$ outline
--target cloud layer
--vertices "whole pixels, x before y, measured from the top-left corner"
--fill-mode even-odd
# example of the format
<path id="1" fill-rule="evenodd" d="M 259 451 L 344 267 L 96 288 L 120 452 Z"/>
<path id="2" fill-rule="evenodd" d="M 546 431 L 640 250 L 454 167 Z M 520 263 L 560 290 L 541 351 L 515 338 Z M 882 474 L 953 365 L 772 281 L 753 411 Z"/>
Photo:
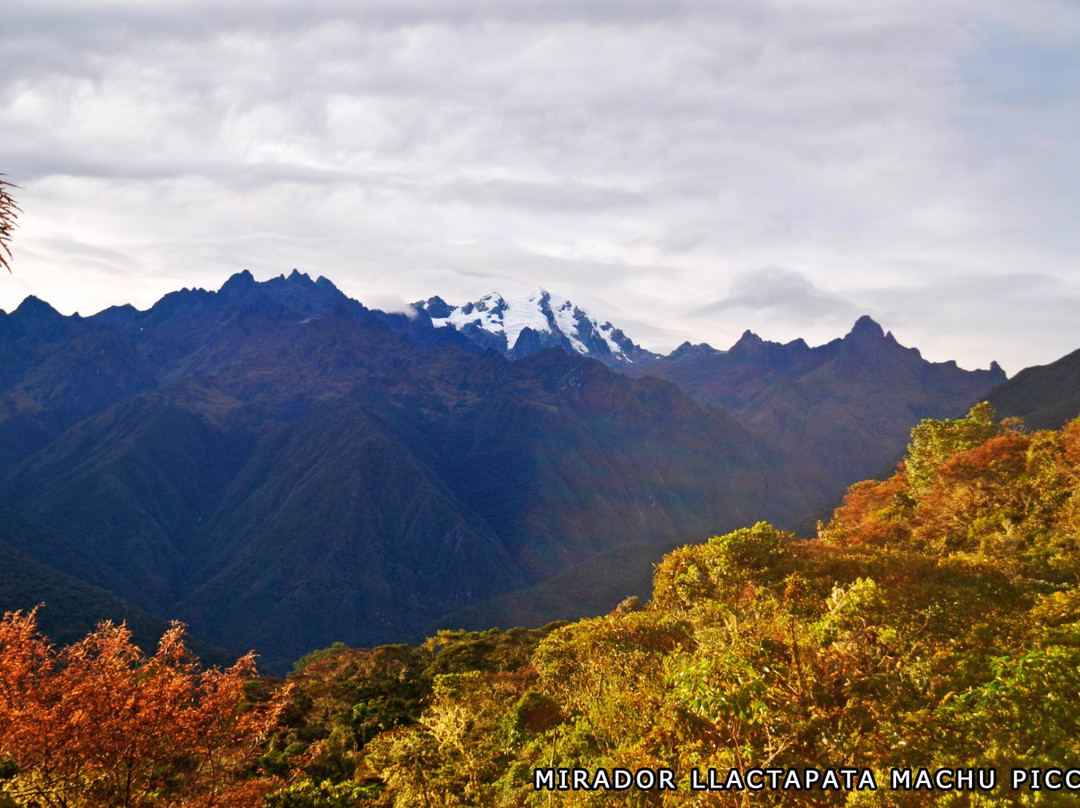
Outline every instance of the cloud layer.
<path id="1" fill-rule="evenodd" d="M 0 32 L 0 169 L 21 186 L 22 226 L 15 237 L 15 275 L 0 282 L 0 308 L 10 310 L 30 292 L 66 311 L 90 312 L 124 300 L 143 307 L 173 287 L 218 285 L 242 267 L 263 278 L 296 268 L 326 276 L 361 300 L 473 299 L 489 291 L 545 286 L 584 304 L 657 351 L 689 339 L 726 347 L 748 326 L 768 338 L 827 341 L 865 311 L 930 357 L 980 367 L 997 358 L 1011 372 L 1080 347 L 1080 278 L 1080 8 L 1067 0 L 957 0 L 668 2 L 563 1 L 174 3 L 14 1 Z"/>

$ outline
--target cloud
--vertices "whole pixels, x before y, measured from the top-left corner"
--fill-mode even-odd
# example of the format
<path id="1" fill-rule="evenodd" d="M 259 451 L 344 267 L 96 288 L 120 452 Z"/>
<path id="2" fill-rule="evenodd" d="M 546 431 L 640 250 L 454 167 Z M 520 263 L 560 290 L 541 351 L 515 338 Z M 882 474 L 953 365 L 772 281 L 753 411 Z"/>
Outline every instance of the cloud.
<path id="1" fill-rule="evenodd" d="M 14 243 L 16 278 L 0 285 L 0 307 L 10 310 L 30 290 L 68 311 L 97 309 L 137 295 L 141 306 L 177 286 L 215 286 L 243 266 L 266 278 L 299 266 L 361 297 L 470 299 L 506 285 L 542 286 L 594 305 L 650 348 L 665 349 L 687 339 L 723 344 L 749 326 L 777 337 L 830 338 L 855 314 L 887 314 L 900 299 L 913 344 L 937 341 L 949 307 L 937 294 L 975 280 L 1031 273 L 1064 283 L 1076 269 L 1080 188 L 1074 133 L 1080 122 L 1080 10 L 1066 0 L 1035 0 L 1021 13 L 1007 0 L 836 0 L 708 0 L 417 0 L 140 3 L 127 0 L 12 0 L 0 32 L 0 168 L 21 186 L 22 226 Z M 1050 360 L 1080 343 L 1080 327 L 1033 310 L 1010 315 L 1013 328 L 1040 334 L 1040 344 L 984 329 L 964 314 L 964 332 L 950 331 L 968 364 L 984 364 L 1023 343 L 1028 362 Z M 991 285 L 979 304 L 987 312 L 1008 312 L 1009 297 Z M 1029 305 L 1055 307 L 1055 299 L 1035 295 Z"/>
<path id="2" fill-rule="evenodd" d="M 719 300 L 701 307 L 698 312 L 704 314 L 714 314 L 739 309 L 774 312 L 781 315 L 797 315 L 802 319 L 815 319 L 824 316 L 833 317 L 839 314 L 846 316 L 859 313 L 857 307 L 837 296 L 823 291 L 804 275 L 798 272 L 780 267 L 766 267 L 761 269 L 739 272 L 731 280 L 728 295 Z"/>

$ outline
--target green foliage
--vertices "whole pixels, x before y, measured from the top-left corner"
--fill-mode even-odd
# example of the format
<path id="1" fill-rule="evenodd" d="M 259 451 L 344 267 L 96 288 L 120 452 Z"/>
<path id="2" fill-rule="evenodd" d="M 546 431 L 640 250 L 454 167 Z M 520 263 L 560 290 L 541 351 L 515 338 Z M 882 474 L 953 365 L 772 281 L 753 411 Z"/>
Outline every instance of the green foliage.
<path id="1" fill-rule="evenodd" d="M 869 638 L 873 631 L 873 627 L 883 615 L 884 603 L 880 590 L 874 580 L 867 578 L 859 578 L 847 586 L 835 585 L 826 603 L 827 611 L 813 627 L 822 645 L 827 647 L 841 640 L 850 640 L 861 641 Z"/>
<path id="2" fill-rule="evenodd" d="M 759 522 L 755 526 L 710 539 L 704 547 L 686 547 L 669 554 L 658 567 L 654 579 L 654 603 L 658 607 L 674 611 L 691 608 L 705 600 L 723 600 L 765 581 L 775 582 L 786 569 L 784 562 L 787 555 L 786 545 L 795 540 L 791 534 L 783 533 L 764 522 Z"/>
<path id="3" fill-rule="evenodd" d="M 327 780 L 316 783 L 306 779 L 267 795 L 263 802 L 263 808 L 356 808 L 360 806 L 373 804 L 381 794 L 382 789 L 377 785 L 368 785 L 364 786 L 351 782 L 333 783 Z"/>
<path id="4" fill-rule="evenodd" d="M 671 767 L 681 787 L 678 792 L 561 792 L 557 804 L 565 806 L 666 806 L 697 804 L 688 788 L 691 772 L 732 767 L 874 767 L 882 783 L 890 766 L 1062 766 L 1080 757 L 1080 557 L 1080 420 L 1058 433 L 1024 433 L 1017 424 L 996 425 L 982 405 L 957 422 L 925 422 L 916 429 L 908 465 L 887 481 L 859 483 L 816 541 L 800 541 L 763 523 L 675 550 L 656 567 L 652 602 L 628 601 L 606 616 L 534 630 L 442 631 L 418 648 L 328 649 L 301 660 L 293 674 L 292 710 L 261 766 L 269 773 L 303 769 L 307 778 L 268 797 L 264 808 L 350 804 L 380 806 L 546 806 L 553 795 L 532 790 L 531 773 L 536 767 Z M 1019 799 L 1004 788 L 997 793 L 838 793 L 760 792 L 752 804 L 783 806 L 1006 806 Z M 699 804 L 743 807 L 746 794 L 713 792 Z M 1021 793 L 1019 804 L 1065 805 L 1050 792 Z"/>
<path id="5" fill-rule="evenodd" d="M 1077 697 L 1080 692 L 1080 650 L 1055 646 L 1033 650 L 1018 656 L 1006 655 L 991 659 L 988 681 L 971 688 L 944 706 L 940 712 L 957 737 L 957 744 L 966 757 L 977 765 L 1000 767 L 1049 767 L 1076 759 L 1080 752 L 1080 712 L 1077 708 Z"/>
<path id="6" fill-rule="evenodd" d="M 344 643 L 339 641 L 329 648 L 313 650 L 298 660 L 294 665 L 292 672 L 293 677 L 300 675 L 310 666 L 316 663 L 334 656 L 348 650 L 348 646 Z"/>
<path id="7" fill-rule="evenodd" d="M 905 461 L 909 480 L 915 491 L 922 491 L 929 485 L 933 474 L 939 467 L 958 452 L 973 448 L 995 434 L 999 428 L 994 422 L 993 408 L 983 401 L 971 409 L 965 418 L 953 420 L 936 420 L 926 419 L 912 429 L 910 446 Z"/>
<path id="8" fill-rule="evenodd" d="M 515 671 L 528 666 L 535 647 L 556 625 L 534 630 L 442 631 L 419 647 L 392 644 L 371 649 L 350 649 L 341 644 L 310 653 L 297 663 L 289 678 L 292 688 L 289 704 L 269 751 L 259 761 L 263 772 L 280 777 L 299 767 L 311 783 L 340 783 L 371 776 L 366 757 L 371 756 L 394 774 L 395 782 L 412 783 L 406 790 L 412 794 L 427 793 L 407 774 L 413 770 L 420 778 L 419 762 L 428 747 L 427 737 L 407 731 L 421 720 L 426 705 L 447 702 L 447 693 L 457 692 L 477 676 Z M 544 723 L 542 703 L 517 707 L 527 727 L 530 721 Z M 487 686 L 479 686 L 477 698 L 486 694 Z"/>

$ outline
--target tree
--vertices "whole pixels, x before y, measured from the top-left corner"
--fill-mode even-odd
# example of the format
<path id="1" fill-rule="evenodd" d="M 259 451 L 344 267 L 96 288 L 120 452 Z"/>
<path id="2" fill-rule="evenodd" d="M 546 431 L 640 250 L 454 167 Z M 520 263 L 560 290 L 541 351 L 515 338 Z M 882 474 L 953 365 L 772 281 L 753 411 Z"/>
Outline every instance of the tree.
<path id="1" fill-rule="evenodd" d="M 164 635 L 154 656 L 147 656 L 134 644 L 126 626 L 103 623 L 80 642 L 57 651 L 36 629 L 36 611 L 6 614 L 0 622 L 0 759 L 13 764 L 14 772 L 0 788 L 18 804 L 34 804 L 51 808 L 139 808 L 151 805 L 188 806 L 245 805 L 233 788 L 247 772 L 283 704 L 284 694 L 260 707 L 245 708 L 245 686 L 256 671 L 251 653 L 226 670 L 203 669 L 184 645 L 182 625 L 174 623 Z M 262 797 L 241 784 L 248 800 Z"/>
<path id="2" fill-rule="evenodd" d="M 9 244 L 12 231 L 16 225 L 17 214 L 20 210 L 8 190 L 14 186 L 2 179 L 3 174 L 0 174 L 0 266 L 11 272 L 10 265 L 11 253 Z"/>
<path id="3" fill-rule="evenodd" d="M 915 493 L 921 493 L 930 487 L 934 473 L 951 457 L 959 452 L 974 448 L 1002 431 L 1005 425 L 999 426 L 994 421 L 995 414 L 992 406 L 986 402 L 981 402 L 973 407 L 964 418 L 952 420 L 941 420 L 925 419 L 911 431 L 911 441 L 905 462 L 909 482 Z"/>

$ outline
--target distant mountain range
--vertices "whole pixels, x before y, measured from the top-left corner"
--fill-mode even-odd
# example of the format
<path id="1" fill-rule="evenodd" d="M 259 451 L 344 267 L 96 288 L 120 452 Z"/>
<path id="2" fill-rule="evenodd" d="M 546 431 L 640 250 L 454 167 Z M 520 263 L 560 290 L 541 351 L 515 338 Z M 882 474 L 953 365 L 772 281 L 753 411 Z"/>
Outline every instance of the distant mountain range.
<path id="1" fill-rule="evenodd" d="M 904 347 L 870 318 L 860 317 L 846 336 L 812 348 L 801 339 L 785 344 L 765 341 L 748 330 L 729 351 L 718 351 L 707 345 L 682 345 L 671 354 L 636 371 L 673 381 L 698 402 L 720 406 L 732 414 L 748 431 L 783 458 L 783 464 L 798 481 L 799 487 L 826 502 L 857 480 L 891 472 L 909 438 L 910 428 L 923 419 L 957 416 L 1007 378 L 996 362 L 987 370 L 963 371 L 954 362 L 934 363 L 924 360 L 917 349 Z"/>
<path id="2" fill-rule="evenodd" d="M 450 306 L 437 296 L 414 306 L 430 316 L 435 328 L 454 329 L 483 348 L 492 348 L 513 359 L 553 347 L 593 358 L 634 377 L 652 376 L 671 380 L 698 403 L 721 406 L 732 415 L 799 480 L 799 487 L 817 501 L 827 502 L 850 483 L 890 470 L 908 439 L 910 428 L 924 417 L 943 417 L 957 413 L 1006 380 L 1005 372 L 994 362 L 988 370 L 966 371 L 951 362 L 926 362 L 917 349 L 903 347 L 868 316 L 860 317 L 846 337 L 812 348 L 801 338 L 786 344 L 768 342 L 748 330 L 728 351 L 686 342 L 666 357 L 644 350 L 608 322 L 601 324 L 572 303 L 540 289 L 527 297 L 507 298 L 494 293 L 460 307 Z"/>
<path id="3" fill-rule="evenodd" d="M 1014 377 L 994 390 L 987 398 L 1001 417 L 1010 416 L 1021 417 L 1030 429 L 1057 429 L 1077 417 L 1080 412 L 1080 349 L 1048 365 L 1031 367 L 1023 370 Z"/>
<path id="4" fill-rule="evenodd" d="M 145 312 L 121 305 L 90 317 L 64 316 L 32 297 L 0 321 L 0 499 L 16 518 L 0 546 L 158 615 L 184 619 L 201 638 L 232 650 L 258 649 L 269 669 L 281 671 L 304 652 L 333 643 L 368 644 L 413 639 L 445 616 L 501 601 L 558 575 L 610 575 L 616 567 L 636 582 L 648 548 L 697 539 L 762 519 L 789 526 L 836 500 L 847 485 L 894 462 L 919 418 L 958 415 L 1005 379 L 999 368 L 974 372 L 927 362 L 863 317 L 846 337 L 812 349 L 800 341 L 779 346 L 748 334 L 727 352 L 688 344 L 663 358 L 642 349 L 609 323 L 598 324 L 574 304 L 544 292 L 518 300 L 493 295 L 459 308 L 432 297 L 408 316 L 367 309 L 328 282 L 296 272 L 260 284 L 243 271 L 217 291 L 187 290 L 171 293 Z M 619 591 L 576 581 L 551 592 Z"/>

